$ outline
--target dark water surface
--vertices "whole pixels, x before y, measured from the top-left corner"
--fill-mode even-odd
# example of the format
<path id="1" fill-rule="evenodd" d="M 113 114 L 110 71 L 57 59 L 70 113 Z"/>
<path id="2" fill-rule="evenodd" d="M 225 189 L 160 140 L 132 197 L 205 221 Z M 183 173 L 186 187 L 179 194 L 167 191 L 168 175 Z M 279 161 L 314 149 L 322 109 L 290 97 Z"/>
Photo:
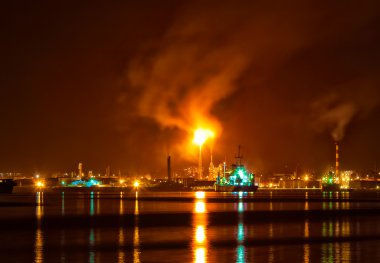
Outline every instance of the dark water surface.
<path id="1" fill-rule="evenodd" d="M 191 192 L 181 193 L 117 192 L 66 192 L 15 193 L 11 195 L 0 195 L 0 262 L 258 262 L 380 262 L 380 194 L 376 192 L 359 193 L 355 192 L 279 192 L 261 191 L 254 193 L 199 193 Z"/>

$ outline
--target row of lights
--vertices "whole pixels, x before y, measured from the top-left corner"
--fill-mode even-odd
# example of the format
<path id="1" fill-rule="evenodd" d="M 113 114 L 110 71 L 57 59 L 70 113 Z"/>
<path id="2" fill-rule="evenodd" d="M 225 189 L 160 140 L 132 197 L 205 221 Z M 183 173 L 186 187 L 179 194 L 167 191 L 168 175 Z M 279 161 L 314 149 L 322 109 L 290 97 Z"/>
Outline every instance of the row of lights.
<path id="1" fill-rule="evenodd" d="M 35 186 L 38 188 L 41 188 L 45 187 L 45 183 L 43 181 L 39 180 L 35 182 Z M 140 184 L 139 181 L 135 180 L 133 184 L 134 188 L 138 188 Z M 123 183 L 121 179 L 120 182 L 120 184 L 123 184 L 124 182 L 123 180 Z"/>

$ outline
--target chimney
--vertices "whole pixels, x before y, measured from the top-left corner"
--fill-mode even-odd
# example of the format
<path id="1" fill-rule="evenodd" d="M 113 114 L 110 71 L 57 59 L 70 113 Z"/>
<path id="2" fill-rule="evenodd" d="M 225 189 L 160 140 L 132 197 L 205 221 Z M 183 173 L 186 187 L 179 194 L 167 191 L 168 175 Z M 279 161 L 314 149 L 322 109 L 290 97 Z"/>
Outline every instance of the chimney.
<path id="1" fill-rule="evenodd" d="M 335 177 L 340 179 L 339 168 L 339 143 L 337 142 L 335 142 L 336 156 L 335 155 L 336 159 L 335 172 Z"/>

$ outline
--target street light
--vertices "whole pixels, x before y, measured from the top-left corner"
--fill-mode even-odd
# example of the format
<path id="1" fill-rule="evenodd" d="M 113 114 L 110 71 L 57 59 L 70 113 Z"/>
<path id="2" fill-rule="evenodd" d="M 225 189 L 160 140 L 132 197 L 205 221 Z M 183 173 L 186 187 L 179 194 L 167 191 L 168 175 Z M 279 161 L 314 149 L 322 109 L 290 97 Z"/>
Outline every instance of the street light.
<path id="1" fill-rule="evenodd" d="M 210 138 L 214 137 L 214 133 L 210 130 L 208 129 L 198 128 L 194 133 L 194 137 L 193 142 L 197 145 L 199 146 L 199 151 L 198 170 L 198 175 L 199 179 L 202 179 L 203 175 L 202 177 L 202 146 L 206 141 L 209 137 Z"/>

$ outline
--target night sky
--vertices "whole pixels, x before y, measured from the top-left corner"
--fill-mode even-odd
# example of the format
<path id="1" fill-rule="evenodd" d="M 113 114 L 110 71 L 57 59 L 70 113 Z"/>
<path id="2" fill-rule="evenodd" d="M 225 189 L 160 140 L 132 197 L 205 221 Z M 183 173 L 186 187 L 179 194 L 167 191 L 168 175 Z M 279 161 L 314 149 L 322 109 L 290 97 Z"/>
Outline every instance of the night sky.
<path id="1" fill-rule="evenodd" d="M 112 171 L 151 173 L 157 174 L 164 173 L 167 154 L 172 154 L 174 168 L 197 165 L 197 148 L 189 143 L 193 131 L 198 125 L 209 126 L 218 133 L 213 145 L 215 163 L 225 160 L 231 163 L 237 150 L 237 145 L 241 144 L 245 165 L 258 171 L 291 171 L 295 169 L 323 171 L 333 164 L 335 155 L 334 140 L 341 141 L 341 169 L 364 170 L 380 167 L 380 1 L 285 1 L 275 4 L 268 1 L 220 1 L 71 1 L 7 1 L 1 4 L 0 145 L 0 172 L 47 173 L 76 170 L 78 162 L 83 162 L 85 170 L 103 172 L 109 164 Z M 204 163 L 208 163 L 211 143 L 204 145 Z"/>

